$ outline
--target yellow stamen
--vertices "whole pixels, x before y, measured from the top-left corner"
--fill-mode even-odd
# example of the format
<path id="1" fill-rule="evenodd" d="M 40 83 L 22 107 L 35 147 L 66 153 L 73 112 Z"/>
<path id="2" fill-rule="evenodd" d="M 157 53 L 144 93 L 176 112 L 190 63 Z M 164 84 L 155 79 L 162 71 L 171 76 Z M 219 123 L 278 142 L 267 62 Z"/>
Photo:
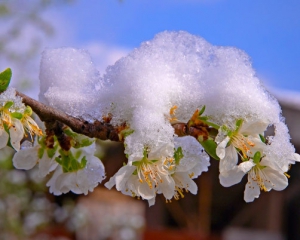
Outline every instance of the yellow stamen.
<path id="1" fill-rule="evenodd" d="M 286 173 L 283 174 L 288 178 L 290 178 L 290 175 Z"/>

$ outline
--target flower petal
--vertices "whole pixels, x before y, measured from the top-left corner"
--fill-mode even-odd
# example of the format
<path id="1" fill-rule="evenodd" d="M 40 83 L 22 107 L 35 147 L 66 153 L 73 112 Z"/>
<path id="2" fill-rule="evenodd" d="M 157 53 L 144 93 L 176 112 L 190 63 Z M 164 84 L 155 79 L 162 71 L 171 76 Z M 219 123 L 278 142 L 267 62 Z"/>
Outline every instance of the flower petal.
<path id="1" fill-rule="evenodd" d="M 8 133 L 2 128 L 0 128 L 0 149 L 4 148 L 7 144 L 9 137 Z"/>
<path id="2" fill-rule="evenodd" d="M 38 160 L 37 152 L 38 150 L 38 146 L 34 146 L 36 147 L 26 148 L 21 150 L 15 153 L 12 160 L 13 162 L 14 167 L 18 169 L 22 169 L 27 170 L 31 169 L 37 164 Z"/>
<path id="3" fill-rule="evenodd" d="M 260 188 L 257 183 L 258 182 L 254 182 L 248 174 L 248 181 L 245 187 L 244 195 L 244 199 L 246 202 L 250 202 L 254 201 L 254 199 L 259 197 L 260 193 Z"/>
<path id="4" fill-rule="evenodd" d="M 265 172 L 264 173 L 266 177 L 267 175 L 268 181 L 263 182 L 268 190 L 272 188 L 277 191 L 280 191 L 284 189 L 288 186 L 288 180 L 284 173 L 280 171 L 276 171 L 276 170 L 269 167 L 267 167 L 261 171 Z"/>
<path id="5" fill-rule="evenodd" d="M 52 158 L 49 158 L 46 152 L 45 152 L 39 162 L 39 175 L 42 177 L 44 177 L 49 173 L 56 169 L 56 168 L 58 164 L 55 160 L 55 157 L 51 159 Z"/>
<path id="6" fill-rule="evenodd" d="M 173 176 L 173 177 L 175 181 L 176 186 L 180 188 L 184 188 L 188 190 L 193 194 L 197 194 L 198 187 L 197 187 L 196 183 L 192 180 L 188 174 L 184 173 L 178 173 L 176 172 Z"/>
<path id="7" fill-rule="evenodd" d="M 160 184 L 159 182 L 159 187 L 160 191 L 161 191 L 166 199 L 170 199 L 173 198 L 175 191 L 175 183 L 172 177 L 171 177 L 167 175 L 163 175 L 161 176 L 162 178 Z"/>
<path id="8" fill-rule="evenodd" d="M 149 207 L 155 204 L 155 197 L 151 199 L 148 199 L 148 201 Z"/>
<path id="9" fill-rule="evenodd" d="M 216 149 L 216 153 L 219 158 L 222 159 L 225 157 L 226 152 L 225 150 L 228 142 L 229 142 L 230 139 L 227 135 L 226 137 L 223 141 L 219 143 Z"/>
<path id="10" fill-rule="evenodd" d="M 135 166 L 131 166 L 128 165 L 121 167 L 118 172 L 117 172 L 115 177 L 116 187 L 117 190 L 120 191 L 125 188 L 125 187 L 127 180 L 132 174 L 135 170 L 136 168 Z"/>
<path id="11" fill-rule="evenodd" d="M 232 145 L 231 145 L 226 148 L 226 153 L 223 159 L 220 159 L 219 166 L 219 171 L 221 172 L 225 171 L 225 172 L 229 171 L 235 167 L 238 161 L 238 157 L 237 152 L 234 146 Z"/>
<path id="12" fill-rule="evenodd" d="M 262 134 L 267 128 L 269 124 L 267 122 L 263 121 L 253 121 L 251 122 L 247 122 L 243 124 L 242 125 L 240 131 L 242 134 L 247 135 Z"/>
<path id="13" fill-rule="evenodd" d="M 229 187 L 236 184 L 240 182 L 245 174 L 240 168 L 236 166 L 232 169 L 228 171 L 220 172 L 219 177 L 220 182 L 222 186 L 227 187 Z"/>
<path id="14" fill-rule="evenodd" d="M 9 130 L 10 134 L 11 141 L 10 139 L 11 144 L 16 151 L 19 151 L 20 149 L 20 141 L 23 139 L 24 135 L 24 129 L 22 123 L 17 119 L 12 119 L 12 125 Z"/>
<path id="15" fill-rule="evenodd" d="M 154 198 L 156 194 L 155 193 L 155 189 L 152 187 L 151 189 L 148 184 L 144 181 L 143 183 L 138 184 L 137 189 L 138 194 L 140 194 L 140 196 L 144 199 L 148 200 Z"/>
<path id="16" fill-rule="evenodd" d="M 57 189 L 56 182 L 57 178 L 62 174 L 63 174 L 63 171 L 61 166 L 59 165 L 54 172 L 52 176 L 48 182 L 47 182 L 46 186 L 50 187 L 49 190 L 49 192 L 54 194 L 55 195 L 61 195 L 62 193 L 60 189 L 58 187 Z"/>
<path id="17" fill-rule="evenodd" d="M 243 163 L 239 164 L 238 168 L 245 173 L 246 173 L 251 170 L 251 168 L 255 166 L 255 165 L 252 160 L 248 160 L 250 161 L 241 162 Z"/>

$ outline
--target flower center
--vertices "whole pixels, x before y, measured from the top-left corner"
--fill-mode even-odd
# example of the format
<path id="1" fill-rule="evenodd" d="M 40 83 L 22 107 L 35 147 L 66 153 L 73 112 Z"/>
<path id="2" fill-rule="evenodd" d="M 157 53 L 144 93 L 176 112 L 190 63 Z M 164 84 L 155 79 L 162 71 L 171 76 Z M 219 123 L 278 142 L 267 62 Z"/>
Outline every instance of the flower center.
<path id="1" fill-rule="evenodd" d="M 265 185 L 267 183 L 272 184 L 273 187 L 274 185 L 268 178 L 262 169 L 265 166 L 255 165 L 249 172 L 249 176 L 253 181 L 257 183 L 261 190 L 266 191 L 264 192 L 268 191 L 268 190 Z"/>
<path id="2" fill-rule="evenodd" d="M 249 154 L 252 154 L 251 149 L 251 148 L 255 146 L 255 144 L 251 141 L 250 141 L 248 137 L 246 137 L 239 133 L 237 133 L 232 136 L 231 142 L 235 148 L 241 150 L 243 157 L 243 158 L 247 158 L 248 153 Z"/>

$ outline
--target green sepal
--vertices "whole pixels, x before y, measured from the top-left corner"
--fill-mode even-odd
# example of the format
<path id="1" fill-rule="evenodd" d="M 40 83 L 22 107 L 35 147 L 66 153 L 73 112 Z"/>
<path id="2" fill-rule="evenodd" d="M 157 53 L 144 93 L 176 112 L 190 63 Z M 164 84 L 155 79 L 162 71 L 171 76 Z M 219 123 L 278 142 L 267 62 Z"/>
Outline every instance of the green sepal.
<path id="1" fill-rule="evenodd" d="M 213 140 L 209 139 L 205 141 L 199 141 L 202 146 L 209 155 L 213 158 L 217 160 L 220 160 L 216 153 L 217 144 Z"/>
<path id="2" fill-rule="evenodd" d="M 259 134 L 259 136 L 262 142 L 265 143 L 266 143 L 266 141 L 265 137 L 261 134 Z"/>
<path id="3" fill-rule="evenodd" d="M 135 166 L 139 166 L 140 165 L 140 161 L 135 161 L 131 163 L 133 164 L 131 165 Z"/>
<path id="4" fill-rule="evenodd" d="M 45 149 L 42 147 L 38 149 L 38 157 L 40 160 L 43 156 L 44 152 Z"/>
<path id="5" fill-rule="evenodd" d="M 85 168 L 85 167 L 87 163 L 87 160 L 85 155 L 81 160 L 80 165 L 81 170 L 82 169 Z"/>
<path id="6" fill-rule="evenodd" d="M 124 138 L 125 138 L 133 133 L 135 131 L 132 129 L 126 129 L 120 132 L 120 133 L 123 137 Z"/>
<path id="7" fill-rule="evenodd" d="M 183 152 L 182 154 L 182 149 L 183 148 L 179 147 L 174 151 L 174 157 L 176 165 L 179 165 L 180 161 L 184 156 Z"/>
<path id="8" fill-rule="evenodd" d="M 207 125 L 216 129 L 219 129 L 220 127 L 220 126 L 216 124 L 209 121 L 207 120 L 210 119 L 206 116 L 198 118 L 201 120 L 202 120 L 203 123 L 207 124 Z"/>
<path id="9" fill-rule="evenodd" d="M 4 106 L 5 109 L 9 109 L 14 103 L 13 101 L 7 101 Z"/>
<path id="10" fill-rule="evenodd" d="M 71 137 L 76 137 L 77 134 L 70 129 L 72 128 L 67 127 L 69 128 L 66 128 L 63 130 L 65 134 Z"/>
<path id="11" fill-rule="evenodd" d="M 79 162 L 76 157 L 74 157 L 71 151 L 65 151 L 61 149 L 59 150 L 60 156 L 61 157 L 56 157 L 55 160 L 62 166 L 64 174 L 65 173 L 70 172 L 74 172 L 84 168 L 86 166 L 87 162 L 86 156 L 83 156 Z M 77 153 L 76 156 L 78 155 Z"/>
<path id="12" fill-rule="evenodd" d="M 199 112 L 199 116 L 201 116 L 204 112 L 206 108 L 205 104 Z"/>
<path id="13" fill-rule="evenodd" d="M 58 147 L 58 145 L 54 146 L 54 148 L 47 148 L 47 154 L 50 159 L 52 159 L 56 152 Z"/>
<path id="14" fill-rule="evenodd" d="M 12 112 L 11 115 L 11 117 L 21 120 L 23 118 L 23 114 L 18 112 Z"/>
<path id="15" fill-rule="evenodd" d="M 90 146 L 95 140 L 86 136 L 73 132 L 70 128 L 66 128 L 65 130 L 64 128 L 64 133 L 72 138 L 72 147 L 77 149 L 80 148 Z"/>
<path id="16" fill-rule="evenodd" d="M 238 132 L 240 129 L 244 120 L 242 119 L 238 119 L 236 122 L 236 127 L 235 132 Z"/>
<path id="17" fill-rule="evenodd" d="M 159 161 L 157 160 L 150 160 L 151 163 L 155 163 Z"/>
<path id="18" fill-rule="evenodd" d="M 254 154 L 253 161 L 256 165 L 257 164 L 260 162 L 261 157 L 261 153 L 258 151 Z"/>
<path id="19" fill-rule="evenodd" d="M 133 175 L 138 175 L 138 172 L 136 168 L 132 174 Z"/>
<path id="20" fill-rule="evenodd" d="M 10 68 L 5 69 L 3 72 L 0 73 L 0 92 L 1 92 L 5 91 L 8 87 L 10 83 L 12 75 L 12 72 Z"/>
<path id="21" fill-rule="evenodd" d="M 27 116 L 31 116 L 33 112 L 30 106 L 26 106 L 26 108 L 24 112 L 24 114 L 29 115 Z"/>

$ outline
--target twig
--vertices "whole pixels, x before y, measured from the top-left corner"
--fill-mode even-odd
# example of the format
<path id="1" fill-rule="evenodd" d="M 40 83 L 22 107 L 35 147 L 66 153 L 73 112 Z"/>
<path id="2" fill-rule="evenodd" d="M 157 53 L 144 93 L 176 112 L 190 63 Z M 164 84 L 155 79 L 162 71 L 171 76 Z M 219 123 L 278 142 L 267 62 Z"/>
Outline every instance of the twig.
<path id="1" fill-rule="evenodd" d="M 30 106 L 35 113 L 39 116 L 41 120 L 45 122 L 49 122 L 58 121 L 70 127 L 74 131 L 78 133 L 83 134 L 89 137 L 104 140 L 120 141 L 117 128 L 108 123 L 104 123 L 99 121 L 96 121 L 93 123 L 77 118 L 68 115 L 59 110 L 55 109 L 29 97 L 26 95 L 17 91 L 16 90 L 16 95 L 21 97 L 24 104 Z"/>
<path id="2" fill-rule="evenodd" d="M 59 110 L 55 109 L 29 97 L 26 95 L 17 91 L 16 90 L 16 95 L 21 97 L 24 104 L 30 106 L 43 122 L 50 124 L 58 121 L 70 127 L 74 131 L 92 138 L 97 138 L 101 140 L 108 140 L 120 142 L 124 139 L 119 137 L 120 128 L 112 126 L 109 122 L 101 122 L 97 120 L 92 123 L 69 115 Z M 175 123 L 177 124 L 172 124 L 175 134 L 180 137 L 189 135 L 195 137 L 197 140 L 200 135 L 202 135 L 206 138 L 208 134 L 207 129 L 209 129 L 207 125 L 199 126 L 192 126 L 188 127 L 187 123 Z"/>

